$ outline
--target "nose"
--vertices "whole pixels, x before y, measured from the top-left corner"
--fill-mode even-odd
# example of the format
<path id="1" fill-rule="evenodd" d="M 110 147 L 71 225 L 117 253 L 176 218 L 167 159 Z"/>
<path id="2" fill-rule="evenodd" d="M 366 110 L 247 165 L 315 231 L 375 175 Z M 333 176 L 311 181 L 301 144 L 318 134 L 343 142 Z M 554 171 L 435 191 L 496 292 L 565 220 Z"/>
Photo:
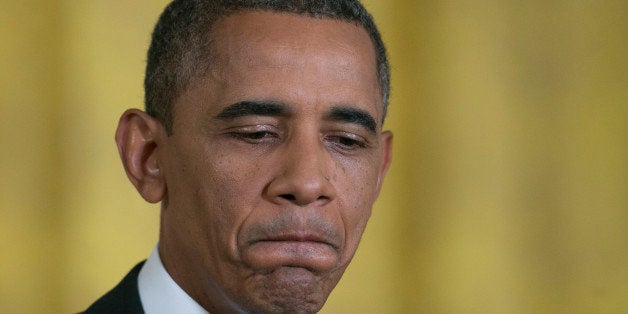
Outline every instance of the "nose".
<path id="1" fill-rule="evenodd" d="M 295 139 L 279 153 L 282 157 L 278 159 L 277 174 L 268 185 L 266 191 L 267 197 L 272 202 L 279 204 L 287 204 L 291 203 L 300 206 L 306 206 L 314 203 L 319 206 L 327 204 L 335 198 L 336 194 L 330 171 L 333 167 L 330 155 L 320 142 L 306 141 L 299 141 Z"/>

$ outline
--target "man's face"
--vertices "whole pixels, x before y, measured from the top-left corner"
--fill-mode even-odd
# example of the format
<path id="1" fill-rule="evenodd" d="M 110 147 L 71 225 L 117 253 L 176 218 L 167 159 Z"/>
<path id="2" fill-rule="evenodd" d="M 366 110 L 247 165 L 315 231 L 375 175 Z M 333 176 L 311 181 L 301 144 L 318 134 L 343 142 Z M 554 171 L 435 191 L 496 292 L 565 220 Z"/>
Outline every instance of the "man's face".
<path id="1" fill-rule="evenodd" d="M 209 310 L 235 310 L 274 312 L 312 312 L 320 309 L 352 258 L 368 220 L 390 158 L 391 133 L 381 131 L 383 109 L 377 77 L 374 49 L 367 33 L 362 28 L 346 22 L 267 12 L 248 12 L 231 15 L 218 21 L 213 28 L 214 36 L 212 70 L 206 77 L 195 81 L 175 104 L 173 134 L 157 146 L 159 168 L 163 171 L 167 194 L 162 210 L 160 253 L 165 266 L 179 285 L 198 302 Z"/>

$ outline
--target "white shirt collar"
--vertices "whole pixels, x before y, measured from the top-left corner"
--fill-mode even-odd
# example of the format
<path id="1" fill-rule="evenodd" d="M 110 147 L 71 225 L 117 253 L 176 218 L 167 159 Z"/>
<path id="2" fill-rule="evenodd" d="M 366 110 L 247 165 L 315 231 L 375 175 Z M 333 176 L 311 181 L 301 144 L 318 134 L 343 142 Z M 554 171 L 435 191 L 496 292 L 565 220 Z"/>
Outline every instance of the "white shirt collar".
<path id="1" fill-rule="evenodd" d="M 171 277 L 163 265 L 159 256 L 158 247 L 156 245 L 150 256 L 141 269 L 138 278 L 138 285 L 141 303 L 146 314 L 170 314 L 174 313 L 199 314 L 208 314 L 208 312 L 189 296 Z"/>

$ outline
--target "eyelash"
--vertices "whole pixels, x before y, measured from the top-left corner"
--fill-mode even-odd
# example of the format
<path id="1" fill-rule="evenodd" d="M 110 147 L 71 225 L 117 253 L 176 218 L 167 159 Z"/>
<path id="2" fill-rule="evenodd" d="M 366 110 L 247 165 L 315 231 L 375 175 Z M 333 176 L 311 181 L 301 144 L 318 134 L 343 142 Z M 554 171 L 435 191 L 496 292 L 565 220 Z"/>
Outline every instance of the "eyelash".
<path id="1" fill-rule="evenodd" d="M 256 131 L 254 132 L 230 132 L 229 135 L 235 138 L 249 142 L 255 144 L 260 143 L 265 140 L 265 139 L 269 134 L 271 138 L 275 138 L 279 137 L 275 134 L 269 131 Z"/>
<path id="2" fill-rule="evenodd" d="M 328 139 L 332 139 L 332 143 L 337 146 L 338 146 L 342 149 L 347 150 L 354 150 L 360 148 L 366 148 L 367 144 L 363 139 L 353 138 L 358 136 L 352 135 L 343 134 L 345 135 L 335 135 L 327 136 Z"/>

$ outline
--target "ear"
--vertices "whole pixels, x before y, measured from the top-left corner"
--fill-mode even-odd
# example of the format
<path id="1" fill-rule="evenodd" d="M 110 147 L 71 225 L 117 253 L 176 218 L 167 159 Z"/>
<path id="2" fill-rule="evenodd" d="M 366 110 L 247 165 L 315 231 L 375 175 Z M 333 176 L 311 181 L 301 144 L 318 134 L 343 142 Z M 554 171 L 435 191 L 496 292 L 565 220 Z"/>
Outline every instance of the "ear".
<path id="1" fill-rule="evenodd" d="M 121 159 L 128 177 L 137 190 L 144 199 L 151 203 L 156 203 L 160 201 L 164 198 L 166 190 L 166 186 L 163 174 L 159 167 L 158 150 L 159 139 L 165 139 L 165 131 L 159 121 L 140 110 L 136 109 L 129 109 L 121 116 L 115 136 L 115 138 Z"/>
<path id="2" fill-rule="evenodd" d="M 392 160 L 393 133 L 390 131 L 384 131 L 380 136 L 380 141 L 381 145 L 380 149 L 382 150 L 382 157 L 379 171 L 378 176 L 377 187 L 377 195 L 379 195 L 383 181 Z"/>

